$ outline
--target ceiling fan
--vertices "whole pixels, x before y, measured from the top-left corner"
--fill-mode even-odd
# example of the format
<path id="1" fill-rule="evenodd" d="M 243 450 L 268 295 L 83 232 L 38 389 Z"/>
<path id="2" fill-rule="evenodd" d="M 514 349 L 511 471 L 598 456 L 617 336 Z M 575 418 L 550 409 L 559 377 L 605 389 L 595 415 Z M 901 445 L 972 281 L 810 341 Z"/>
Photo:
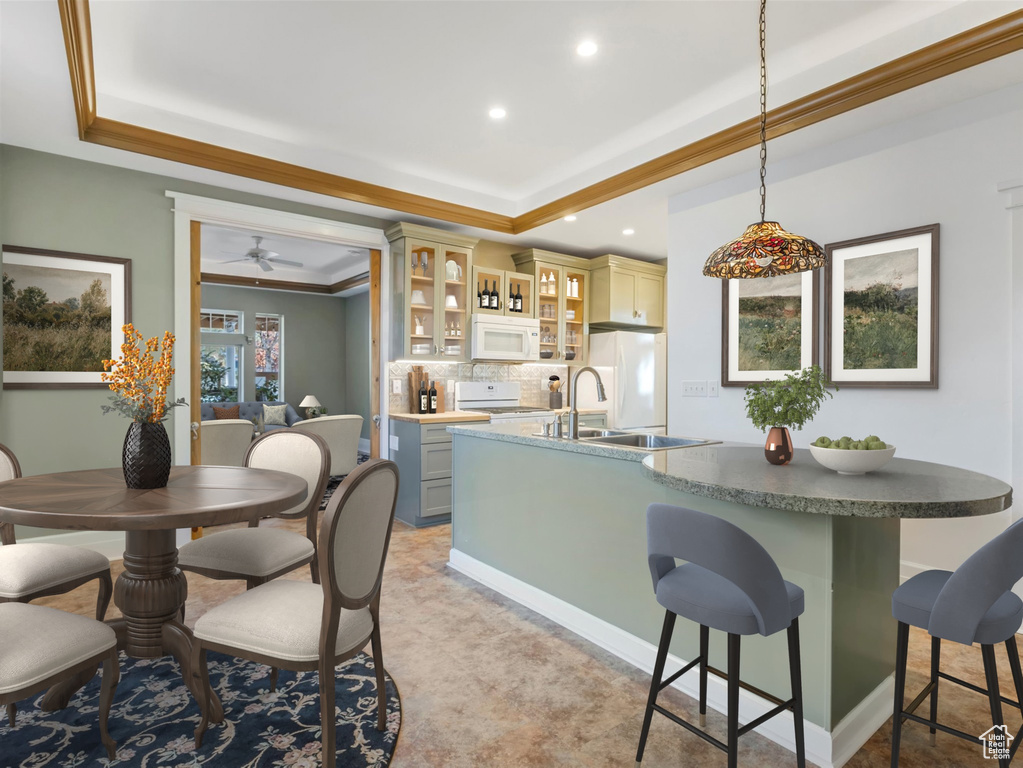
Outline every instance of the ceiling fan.
<path id="1" fill-rule="evenodd" d="M 296 267 L 302 268 L 304 263 L 277 258 L 281 254 L 265 249 L 261 248 L 262 236 L 253 236 L 255 243 L 254 247 L 248 250 L 242 258 L 232 260 L 224 263 L 235 263 L 250 260 L 254 261 L 258 265 L 261 270 L 268 272 L 273 270 L 273 265 Z"/>

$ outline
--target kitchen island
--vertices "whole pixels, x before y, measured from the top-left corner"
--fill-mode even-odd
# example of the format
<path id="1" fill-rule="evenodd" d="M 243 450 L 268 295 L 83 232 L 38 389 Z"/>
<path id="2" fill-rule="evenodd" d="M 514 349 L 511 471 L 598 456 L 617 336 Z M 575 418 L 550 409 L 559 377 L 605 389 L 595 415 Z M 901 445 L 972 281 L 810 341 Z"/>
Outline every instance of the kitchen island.
<path id="1" fill-rule="evenodd" d="M 773 555 L 784 577 L 805 589 L 806 607 L 801 624 L 807 757 L 820 766 L 842 765 L 890 715 L 896 627 L 890 613 L 891 592 L 899 585 L 900 517 L 955 517 L 999 512 L 1011 504 L 1011 487 L 991 477 L 939 465 L 895 459 L 879 472 L 863 476 L 841 476 L 816 464 L 807 450 L 798 451 L 792 464 L 778 468 L 765 462 L 762 448 L 722 443 L 654 452 L 582 441 L 533 437 L 534 425 L 451 425 L 454 458 L 451 566 L 540 612 L 645 670 L 651 670 L 663 612 L 654 597 L 647 563 L 645 509 L 652 502 L 672 503 L 721 516 L 748 531 Z M 742 677 L 749 684 L 784 698 L 789 693 L 784 634 L 754 638 L 744 645 Z M 699 644 L 696 624 L 678 623 L 668 669 L 695 656 Z M 792 749 L 791 713 L 766 722 L 757 731 Z M 747 722 L 771 708 L 767 701 L 743 690 L 740 719 Z M 722 633 L 712 633 L 711 664 L 723 669 L 726 645 Z M 709 705 L 724 711 L 724 683 L 711 677 Z M 677 684 L 692 696 L 696 691 L 695 671 Z"/>

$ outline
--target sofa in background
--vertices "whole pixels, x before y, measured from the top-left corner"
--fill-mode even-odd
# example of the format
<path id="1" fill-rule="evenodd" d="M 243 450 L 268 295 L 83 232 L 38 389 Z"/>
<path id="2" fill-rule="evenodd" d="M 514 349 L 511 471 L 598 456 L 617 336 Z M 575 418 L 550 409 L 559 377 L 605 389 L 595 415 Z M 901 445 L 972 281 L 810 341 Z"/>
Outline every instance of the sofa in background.
<path id="1" fill-rule="evenodd" d="M 244 458 L 254 436 L 254 426 L 251 421 L 243 419 L 222 419 L 218 420 L 202 420 L 201 425 L 201 460 L 203 465 L 244 466 Z"/>
<path id="2" fill-rule="evenodd" d="M 286 403 L 279 401 L 266 402 L 258 401 L 243 401 L 236 403 L 231 402 L 207 403 L 201 403 L 201 420 L 206 421 L 215 419 L 214 406 L 221 408 L 239 406 L 239 418 L 251 421 L 263 416 L 263 405 L 281 405 Z M 287 404 L 285 419 L 289 428 L 302 420 L 298 413 L 291 405 Z M 279 428 L 279 425 L 266 425 L 267 431 Z"/>

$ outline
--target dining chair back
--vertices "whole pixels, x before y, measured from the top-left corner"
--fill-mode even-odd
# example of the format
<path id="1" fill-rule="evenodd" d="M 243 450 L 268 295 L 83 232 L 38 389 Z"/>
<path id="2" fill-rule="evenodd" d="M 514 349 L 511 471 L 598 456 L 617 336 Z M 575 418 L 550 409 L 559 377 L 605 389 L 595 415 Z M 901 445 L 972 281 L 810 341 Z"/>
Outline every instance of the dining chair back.
<path id="1" fill-rule="evenodd" d="M 358 465 L 358 446 L 363 424 L 363 417 L 358 415 L 336 415 L 334 416 L 321 416 L 296 422 L 294 429 L 320 435 L 326 440 L 331 452 L 331 468 L 330 472 L 331 476 L 346 475 Z"/>
<path id="2" fill-rule="evenodd" d="M 22 476 L 19 462 L 13 451 L 4 445 L 0 443 L 0 482 L 19 478 Z M 14 525 L 0 521 L 0 545 L 15 544 L 15 538 Z"/>
<path id="3" fill-rule="evenodd" d="M 329 543 L 328 556 L 323 559 L 321 567 L 321 581 L 324 585 L 326 602 L 337 601 L 340 606 L 352 611 L 369 605 L 378 594 L 393 524 L 398 482 L 398 467 L 390 461 L 366 462 L 352 472 L 328 504 L 321 527 L 320 540 Z"/>
<path id="4" fill-rule="evenodd" d="M 246 419 L 220 419 L 201 421 L 201 460 L 203 465 L 226 466 L 243 466 L 246 453 L 253 440 L 254 424 Z"/>
<path id="5" fill-rule="evenodd" d="M 0 521 L 0 603 L 17 602 L 25 603 L 38 598 L 68 592 L 94 579 L 98 580 L 96 620 L 103 620 L 113 592 L 113 587 L 108 558 L 100 553 L 87 548 L 46 542 L 17 544 L 14 524 Z M 13 451 L 0 443 L 0 483 L 22 477 L 21 467 Z"/>

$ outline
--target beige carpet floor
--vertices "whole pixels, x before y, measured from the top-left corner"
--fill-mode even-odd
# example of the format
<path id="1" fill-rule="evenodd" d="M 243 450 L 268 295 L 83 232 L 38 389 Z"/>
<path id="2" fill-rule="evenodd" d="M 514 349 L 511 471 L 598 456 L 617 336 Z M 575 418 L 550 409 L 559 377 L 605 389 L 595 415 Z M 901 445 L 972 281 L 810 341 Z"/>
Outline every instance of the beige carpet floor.
<path id="1" fill-rule="evenodd" d="M 448 525 L 417 531 L 396 522 L 384 578 L 381 612 L 385 665 L 400 689 L 404 719 L 393 763 L 398 768 L 503 768 L 543 766 L 632 767 L 649 681 L 647 675 L 548 620 L 445 567 L 451 536 Z M 709 768 L 726 765 L 724 754 L 656 714 L 643 763 L 647 768 Z M 926 728 L 908 723 L 904 730 L 901 766 L 908 768 L 990 767 L 994 761 L 984 760 L 979 747 L 939 733 L 937 747 L 930 747 Z M 941 691 L 942 719 L 966 732 L 979 734 L 991 725 L 986 698 L 944 683 Z M 206 609 L 243 590 L 241 583 L 216 582 L 190 574 L 186 621 L 191 625 Z M 794 755 L 754 733 L 740 739 L 740 766 L 795 766 Z M 980 650 L 944 643 L 942 670 L 984 684 Z M 852 768 L 888 766 L 890 758 L 890 721 L 846 764 Z M 908 689 L 915 693 L 925 684 L 929 668 L 927 635 L 912 630 Z M 38 602 L 89 615 L 94 612 L 95 586 Z M 660 699 L 682 716 L 696 720 L 696 702 L 673 690 Z M 1013 696 L 1005 649 L 997 651 L 1004 695 Z M 725 738 L 725 719 L 712 711 L 707 726 L 718 738 Z M 1020 721 L 1019 712 L 1009 708 L 1006 716 L 1014 732 Z M 309 579 L 308 567 L 289 578 Z M 120 562 L 113 563 L 115 575 L 121 570 Z"/>

